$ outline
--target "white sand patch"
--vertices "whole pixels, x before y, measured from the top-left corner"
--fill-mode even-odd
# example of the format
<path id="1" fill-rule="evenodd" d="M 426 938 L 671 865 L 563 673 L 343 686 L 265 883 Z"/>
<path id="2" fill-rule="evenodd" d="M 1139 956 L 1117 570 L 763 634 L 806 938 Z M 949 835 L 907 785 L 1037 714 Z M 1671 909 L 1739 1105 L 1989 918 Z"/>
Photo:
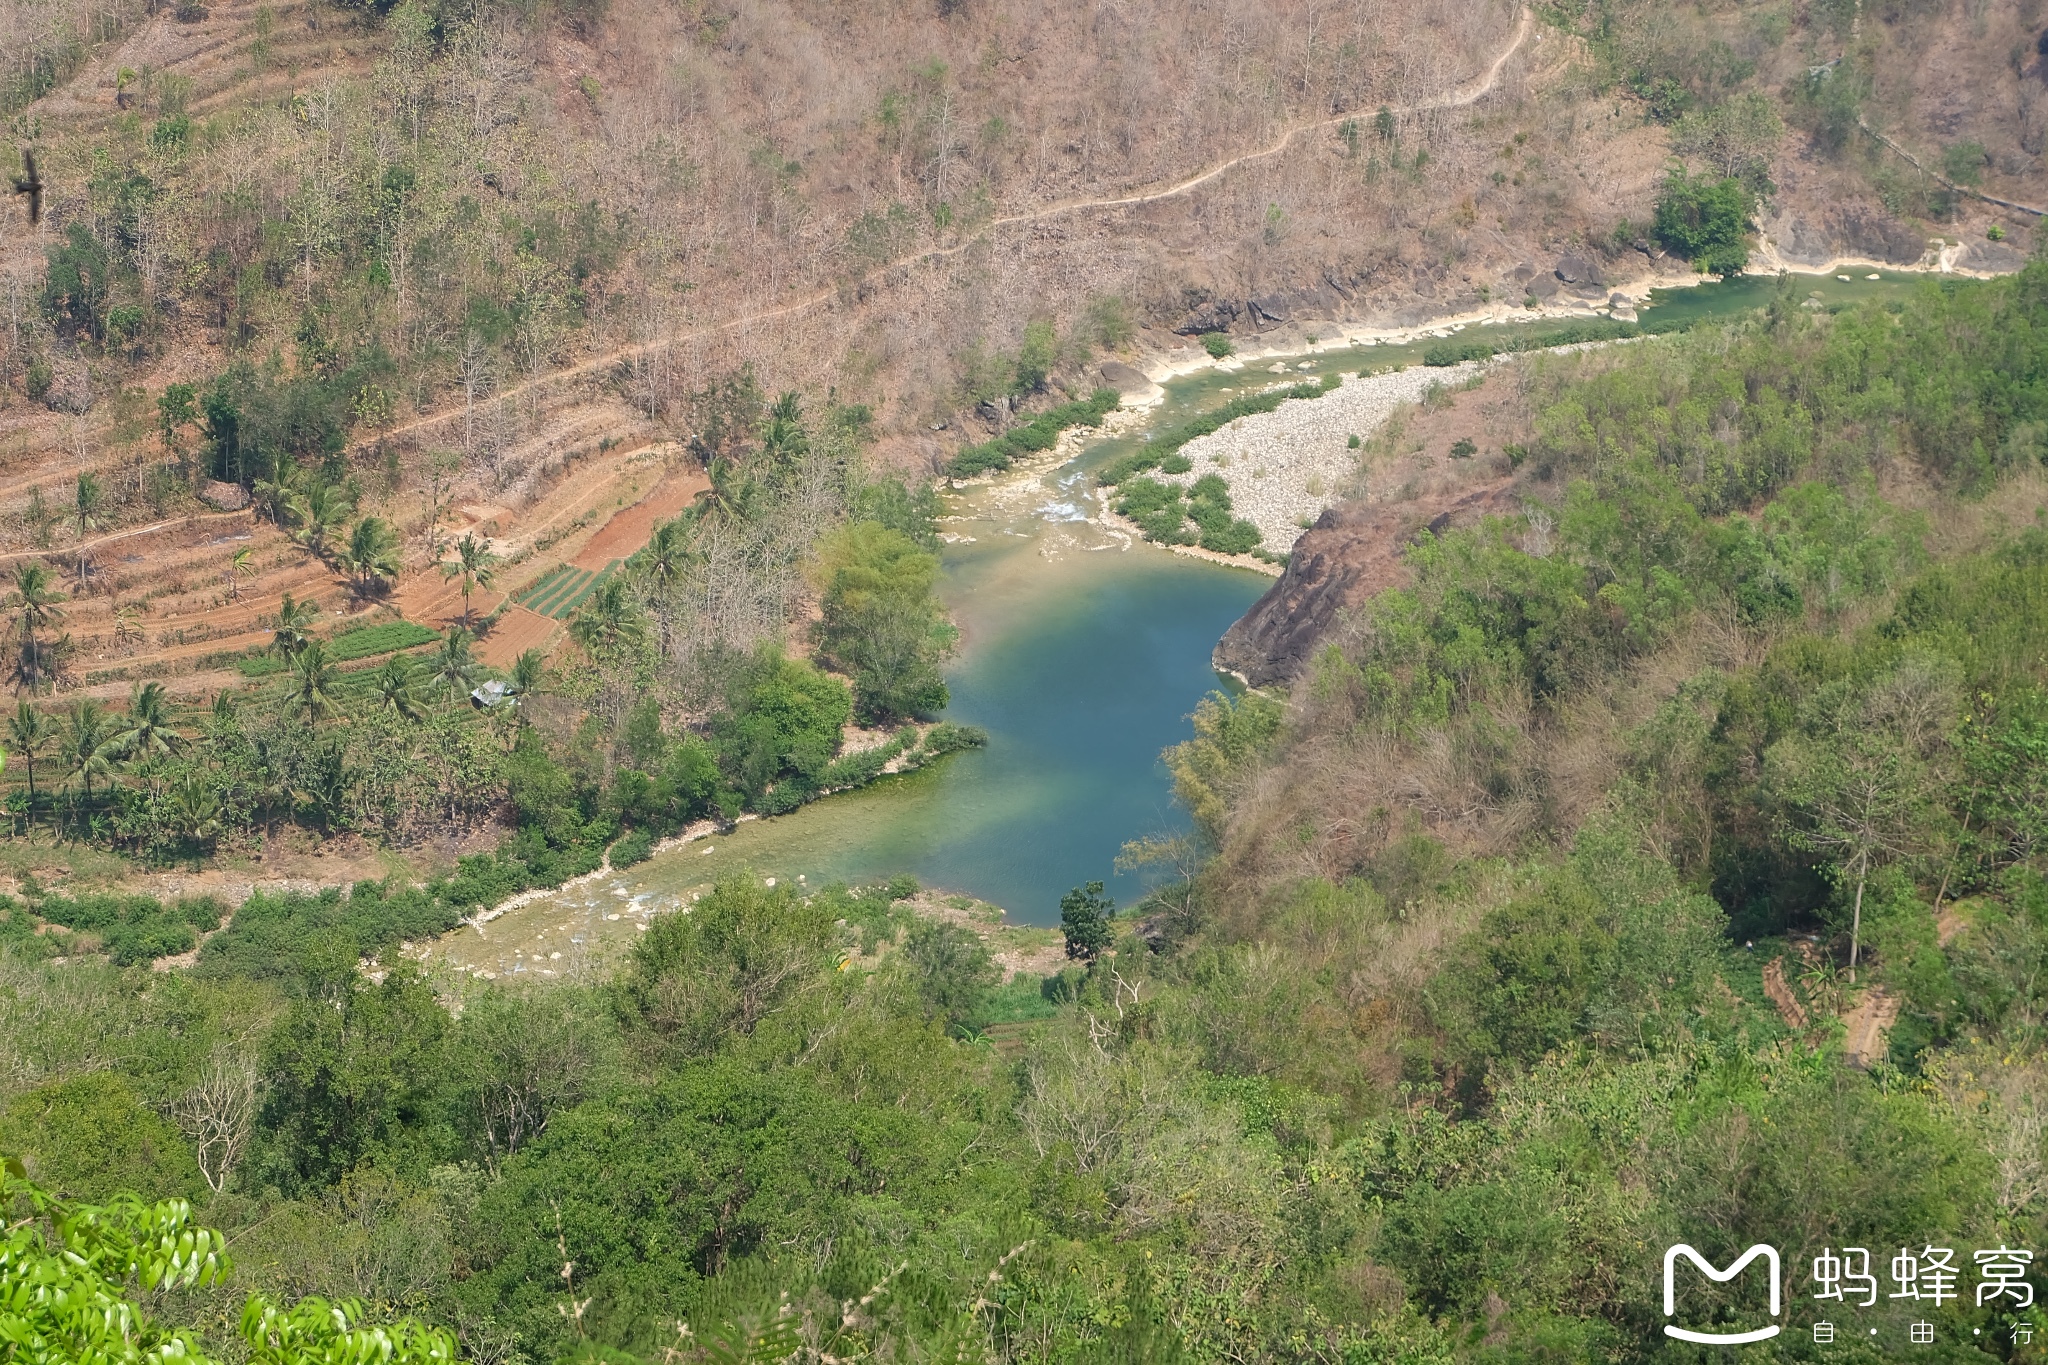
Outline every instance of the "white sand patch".
<path id="1" fill-rule="evenodd" d="M 1334 502 L 1358 464 L 1359 452 L 1349 447 L 1350 436 L 1368 439 L 1400 405 L 1419 401 L 1432 386 L 1456 387 L 1489 362 L 1470 362 L 1448 367 L 1414 367 L 1391 373 L 1365 377 L 1349 374 L 1338 388 L 1317 398 L 1288 400 L 1273 412 L 1243 417 L 1180 448 L 1192 464 L 1188 473 L 1149 475 L 1185 487 L 1206 474 L 1219 474 L 1229 487 L 1234 515 L 1252 521 L 1264 535 L 1263 548 L 1277 554 L 1289 551 L 1306 526 Z"/>

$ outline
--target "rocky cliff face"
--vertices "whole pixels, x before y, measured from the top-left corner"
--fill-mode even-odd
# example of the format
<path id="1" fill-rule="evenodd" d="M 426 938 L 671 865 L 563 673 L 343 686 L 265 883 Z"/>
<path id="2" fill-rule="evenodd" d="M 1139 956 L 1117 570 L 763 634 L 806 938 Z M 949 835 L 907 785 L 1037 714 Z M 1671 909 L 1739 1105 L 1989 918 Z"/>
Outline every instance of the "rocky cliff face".
<path id="1" fill-rule="evenodd" d="M 1474 523 L 1488 513 L 1510 513 L 1520 508 L 1509 479 L 1467 488 L 1447 497 L 1378 504 L 1346 503 L 1331 507 L 1296 543 L 1287 568 L 1275 585 L 1225 633 L 1212 655 L 1216 667 L 1242 676 L 1253 687 L 1289 684 L 1300 675 L 1342 617 L 1380 591 L 1405 581 L 1404 552 L 1421 534 Z"/>

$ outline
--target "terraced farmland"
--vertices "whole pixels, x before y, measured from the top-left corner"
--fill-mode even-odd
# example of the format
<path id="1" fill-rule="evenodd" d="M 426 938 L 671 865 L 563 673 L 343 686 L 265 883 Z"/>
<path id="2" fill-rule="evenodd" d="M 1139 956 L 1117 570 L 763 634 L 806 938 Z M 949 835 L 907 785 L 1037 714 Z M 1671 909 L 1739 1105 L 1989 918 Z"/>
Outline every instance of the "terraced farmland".
<path id="1" fill-rule="evenodd" d="M 597 571 L 565 565 L 552 569 L 514 599 L 518 604 L 538 614 L 558 620 L 566 620 L 597 586 L 615 570 L 621 561 L 614 559 Z"/>

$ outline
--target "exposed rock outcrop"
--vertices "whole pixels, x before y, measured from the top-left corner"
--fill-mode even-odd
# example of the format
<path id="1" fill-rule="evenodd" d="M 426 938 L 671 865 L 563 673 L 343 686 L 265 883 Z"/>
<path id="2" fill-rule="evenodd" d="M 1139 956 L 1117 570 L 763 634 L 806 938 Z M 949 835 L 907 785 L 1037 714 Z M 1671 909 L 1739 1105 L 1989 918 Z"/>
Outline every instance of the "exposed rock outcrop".
<path id="1" fill-rule="evenodd" d="M 222 482 L 209 479 L 201 483 L 196 495 L 200 501 L 220 510 L 227 511 L 241 510 L 249 505 L 251 501 L 249 491 L 237 483 Z"/>
<path id="2" fill-rule="evenodd" d="M 1857 206 L 1838 208 L 1821 219 L 1783 215 L 1763 225 L 1780 258 L 1790 266 L 1819 267 L 1841 258 L 1855 258 L 1907 266 L 1919 262 L 1930 252 L 1927 236 L 1901 223 Z"/>
<path id="3" fill-rule="evenodd" d="M 1960 253 L 1951 263 L 1954 268 L 1991 273 L 2008 273 L 2020 271 L 2028 262 L 2026 254 L 2005 243 L 1979 239 L 1966 244 Z"/>
<path id="4" fill-rule="evenodd" d="M 1472 487 L 1450 497 L 1379 504 L 1344 503 L 1330 508 L 1296 542 L 1286 570 L 1272 588 L 1226 632 L 1213 653 L 1216 667 L 1242 675 L 1253 687 L 1289 683 L 1301 673 L 1341 615 L 1383 590 L 1404 581 L 1403 552 L 1421 532 L 1471 524 L 1484 515 L 1513 512 L 1520 507 L 1509 479 Z"/>

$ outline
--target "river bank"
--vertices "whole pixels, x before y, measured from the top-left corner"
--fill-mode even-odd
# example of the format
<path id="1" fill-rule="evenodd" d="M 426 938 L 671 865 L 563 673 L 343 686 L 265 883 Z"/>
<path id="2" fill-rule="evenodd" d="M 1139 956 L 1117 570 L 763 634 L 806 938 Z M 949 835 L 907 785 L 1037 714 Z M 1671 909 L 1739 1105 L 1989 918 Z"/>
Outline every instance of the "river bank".
<path id="1" fill-rule="evenodd" d="M 1130 839 L 1179 827 L 1160 750 L 1186 736 L 1186 717 L 1205 692 L 1229 685 L 1211 664 L 1213 645 L 1272 580 L 1142 542 L 1108 510 L 1095 476 L 1107 463 L 1142 446 L 1146 435 L 1227 403 L 1247 388 L 1281 382 L 1272 354 L 1262 375 L 1247 357 L 1173 378 L 1147 404 L 1116 409 L 1099 429 L 1067 431 L 1051 451 L 945 488 L 942 594 L 963 631 L 961 650 L 946 671 L 955 699 L 948 717 L 990 731 L 990 747 L 706 839 L 691 831 L 646 861 L 558 894 L 537 896 L 477 930 L 461 931 L 436 946 L 450 958 L 495 972 L 523 939 L 563 955 L 538 971 L 610 950 L 723 874 L 744 868 L 814 887 L 836 880 L 869 885 L 906 871 L 931 887 L 1006 908 L 1019 924 L 1055 924 L 1060 893 L 1100 877 L 1126 905 L 1145 892 L 1143 879 L 1113 870 L 1118 848 Z M 1411 385 L 1454 384 L 1480 367 L 1421 366 L 1423 349 L 1460 331 L 1450 326 L 1408 330 L 1406 342 L 1353 347 L 1324 344 L 1285 357 L 1287 381 L 1352 374 L 1374 365 L 1411 366 L 1380 378 Z M 1652 306 L 1709 319 L 1767 303 L 1776 282 L 1745 280 L 1661 294 Z M 1879 296 L 1918 277 L 1824 284 L 1829 304 Z M 1525 337 L 1576 314 L 1553 313 L 1546 323 L 1489 323 L 1487 336 Z M 1339 457 L 1350 460 L 1348 418 L 1329 418 Z M 1354 379 L 1321 398 L 1285 403 L 1279 412 L 1345 399 Z M 1376 413 L 1395 396 L 1360 387 L 1357 401 L 1377 393 Z"/>

